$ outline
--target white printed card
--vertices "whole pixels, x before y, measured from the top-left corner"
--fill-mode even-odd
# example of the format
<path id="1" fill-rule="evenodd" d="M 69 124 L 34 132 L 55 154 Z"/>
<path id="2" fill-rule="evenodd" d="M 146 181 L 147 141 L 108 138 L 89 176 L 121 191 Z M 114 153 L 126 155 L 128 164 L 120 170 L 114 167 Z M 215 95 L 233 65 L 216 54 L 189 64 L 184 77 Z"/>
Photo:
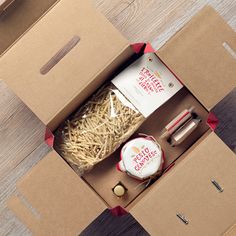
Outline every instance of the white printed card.
<path id="1" fill-rule="evenodd" d="M 147 117 L 179 91 L 183 86 L 180 81 L 176 78 L 154 53 L 145 54 L 132 64 L 128 67 L 112 80 L 112 82 L 120 91 L 139 111 L 145 117 Z"/>

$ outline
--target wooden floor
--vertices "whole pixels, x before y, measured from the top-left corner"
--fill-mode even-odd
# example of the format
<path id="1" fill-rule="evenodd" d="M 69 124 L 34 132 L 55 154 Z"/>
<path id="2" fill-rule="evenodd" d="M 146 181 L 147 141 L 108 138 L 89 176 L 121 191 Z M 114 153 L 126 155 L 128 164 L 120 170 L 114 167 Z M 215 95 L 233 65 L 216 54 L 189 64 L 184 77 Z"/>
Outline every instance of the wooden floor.
<path id="1" fill-rule="evenodd" d="M 45 127 L 21 102 L 6 86 L 3 82 L 0 82 L 0 236 L 7 235 L 26 236 L 31 234 L 14 216 L 6 207 L 5 202 L 9 195 L 15 191 L 15 182 L 44 156 L 50 150 L 43 142 L 43 138 Z M 147 0 L 92 0 L 94 4 L 122 33 L 127 38 L 132 42 L 150 41 L 157 50 L 161 46 L 177 31 L 201 8 L 208 3 L 214 7 L 236 31 L 236 1 L 234 0 Z M 236 88 L 228 97 L 217 106 L 214 110 L 221 122 L 217 132 L 220 136 L 232 149 L 236 151 Z"/>

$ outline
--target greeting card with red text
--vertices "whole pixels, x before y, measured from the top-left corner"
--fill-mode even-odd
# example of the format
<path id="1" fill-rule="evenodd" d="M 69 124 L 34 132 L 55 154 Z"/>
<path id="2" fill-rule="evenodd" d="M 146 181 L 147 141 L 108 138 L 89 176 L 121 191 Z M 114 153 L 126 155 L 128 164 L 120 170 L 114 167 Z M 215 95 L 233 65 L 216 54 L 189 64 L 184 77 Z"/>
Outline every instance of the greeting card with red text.
<path id="1" fill-rule="evenodd" d="M 128 67 L 112 80 L 112 82 L 120 91 L 139 111 L 145 117 L 147 117 L 179 91 L 183 86 L 180 81 L 176 78 L 154 53 L 145 54 L 132 64 Z"/>

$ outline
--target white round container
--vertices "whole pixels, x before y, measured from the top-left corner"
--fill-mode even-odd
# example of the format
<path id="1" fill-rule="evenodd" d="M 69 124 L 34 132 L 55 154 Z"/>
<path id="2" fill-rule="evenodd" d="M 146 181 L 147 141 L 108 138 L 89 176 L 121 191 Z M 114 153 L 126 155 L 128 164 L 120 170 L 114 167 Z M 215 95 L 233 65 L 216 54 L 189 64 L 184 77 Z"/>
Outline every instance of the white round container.
<path id="1" fill-rule="evenodd" d="M 163 152 L 160 146 L 153 137 L 148 136 L 146 137 L 139 137 L 129 141 L 123 147 L 120 154 L 121 158 L 120 162 L 117 165 L 117 169 L 123 172 L 125 172 L 129 175 L 135 178 L 142 180 L 150 178 L 151 176 L 155 176 L 160 174 L 162 170 L 163 164 L 164 163 Z"/>

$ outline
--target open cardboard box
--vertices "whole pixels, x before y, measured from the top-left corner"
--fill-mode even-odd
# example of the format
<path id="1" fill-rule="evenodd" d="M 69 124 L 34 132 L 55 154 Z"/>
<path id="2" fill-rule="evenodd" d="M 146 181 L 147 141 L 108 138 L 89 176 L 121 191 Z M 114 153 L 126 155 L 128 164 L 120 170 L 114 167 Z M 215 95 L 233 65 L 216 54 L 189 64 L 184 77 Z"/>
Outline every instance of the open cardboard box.
<path id="1" fill-rule="evenodd" d="M 180 111 L 193 103 L 204 121 L 191 138 L 178 148 L 172 149 L 164 143 L 167 161 L 166 168 L 174 161 L 175 165 L 150 187 L 144 190 L 134 189 L 138 182 L 113 169 L 118 157 L 118 151 L 94 168 L 90 173 L 80 178 L 59 155 L 53 150 L 17 183 L 18 194 L 9 200 L 9 206 L 16 214 L 31 230 L 36 235 L 77 235 L 105 209 L 115 205 L 126 207 L 130 212 L 151 235 L 196 235 L 221 235 L 236 222 L 236 205 L 234 201 L 236 194 L 236 163 L 235 154 L 205 125 L 208 113 L 235 85 L 236 64 L 234 50 L 236 46 L 236 34 L 211 7 L 206 7 L 160 49 L 156 54 L 183 83 L 186 87 L 177 93 L 174 97 L 161 107 L 140 127 L 139 131 L 153 135 L 158 139 L 163 126 Z M 111 78 L 113 73 L 134 54 L 129 44 L 111 24 L 86 1 L 60 0 L 31 27 L 3 54 L 0 60 L 0 71 L 1 77 L 36 115 L 54 132 L 60 123 L 90 96 L 104 81 Z M 112 187 L 120 180 L 130 189 L 128 198 L 118 199 L 112 195 Z M 63 49 L 65 45 L 71 46 L 64 57 L 57 61 L 54 56 L 64 54 Z M 225 189 L 220 193 L 212 183 L 213 179 Z M 176 215 L 181 214 L 190 222 L 186 225 Z M 45 73 L 45 66 L 50 69 Z M 53 60 L 54 66 L 50 66 Z"/>

